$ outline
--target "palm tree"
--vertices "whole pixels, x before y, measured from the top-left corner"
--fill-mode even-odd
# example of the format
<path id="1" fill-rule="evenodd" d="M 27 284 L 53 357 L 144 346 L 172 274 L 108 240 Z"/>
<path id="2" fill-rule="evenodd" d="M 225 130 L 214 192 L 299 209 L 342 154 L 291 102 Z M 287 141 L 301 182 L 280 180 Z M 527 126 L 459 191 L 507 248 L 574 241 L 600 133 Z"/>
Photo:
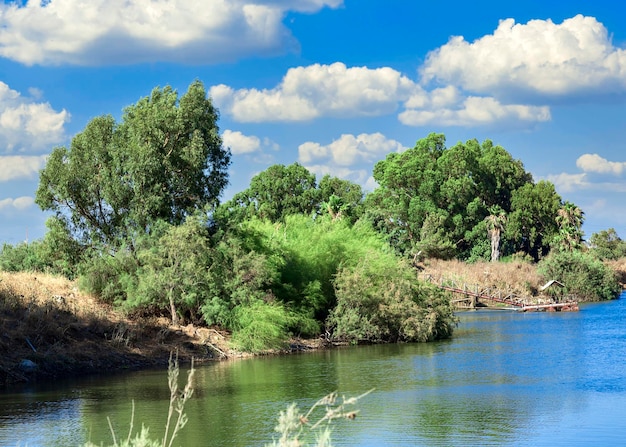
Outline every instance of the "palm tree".
<path id="1" fill-rule="evenodd" d="M 567 251 L 572 251 L 580 246 L 583 234 L 582 229 L 582 225 L 584 221 L 584 212 L 576 205 L 568 201 L 566 201 L 557 213 L 556 221 L 559 227 L 559 233 L 557 239 L 561 246 L 561 248 Z"/>
<path id="2" fill-rule="evenodd" d="M 345 210 L 347 208 L 342 198 L 333 194 L 329 198 L 328 202 L 325 202 L 322 206 L 326 208 L 333 221 L 336 220 L 341 219 Z"/>
<path id="3" fill-rule="evenodd" d="M 489 208 L 490 215 L 485 218 L 487 225 L 488 235 L 491 240 L 491 262 L 498 262 L 500 255 L 500 243 L 501 235 L 507 220 L 506 212 L 498 205 L 495 205 Z"/>

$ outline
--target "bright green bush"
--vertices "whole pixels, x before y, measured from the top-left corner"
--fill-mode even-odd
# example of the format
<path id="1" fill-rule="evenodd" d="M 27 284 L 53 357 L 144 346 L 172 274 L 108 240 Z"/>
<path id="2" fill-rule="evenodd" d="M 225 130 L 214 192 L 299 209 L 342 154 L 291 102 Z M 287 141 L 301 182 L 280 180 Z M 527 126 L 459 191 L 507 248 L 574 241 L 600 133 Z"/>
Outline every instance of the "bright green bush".
<path id="1" fill-rule="evenodd" d="M 279 280 L 279 270 L 282 260 L 279 256 L 266 254 L 261 252 L 265 248 L 257 246 L 258 241 L 248 235 L 229 234 L 220 241 L 211 251 L 210 265 L 208 265 L 205 298 L 200 309 L 207 325 L 217 324 L 226 329 L 236 331 L 242 327 L 238 322 L 239 318 L 236 314 L 236 310 L 242 307 L 251 306 L 255 303 L 274 300 L 272 289 Z"/>
<path id="2" fill-rule="evenodd" d="M 232 337 L 232 343 L 234 347 L 247 352 L 258 352 L 269 349 L 278 349 L 285 348 L 288 340 L 288 328 L 291 318 L 283 305 L 276 303 L 267 303 L 259 301 L 247 306 L 240 306 L 234 310 L 235 321 L 234 322 L 234 331 Z"/>
<path id="3" fill-rule="evenodd" d="M 538 270 L 546 281 L 557 280 L 565 286 L 561 295 L 571 295 L 580 301 L 598 301 L 615 299 L 621 289 L 614 272 L 601 261 L 589 254 L 578 251 L 561 251 L 553 253 L 539 263 Z"/>
<path id="4" fill-rule="evenodd" d="M 341 269 L 355 266 L 366 257 L 381 257 L 393 263 L 397 259 L 389 246 L 380 235 L 376 233 L 368 222 L 357 222 L 354 226 L 348 220 L 334 219 L 330 216 L 319 216 L 314 219 L 300 215 L 293 215 L 285 218 L 284 223 L 275 224 L 267 221 L 248 221 L 249 226 L 264 235 L 265 245 L 269 251 L 282 254 L 283 263 L 279 266 L 280 277 L 272 289 L 274 295 L 294 313 L 296 323 L 290 330 L 301 335 L 314 335 L 320 332 L 320 328 L 337 302 L 334 285 L 335 277 Z"/>

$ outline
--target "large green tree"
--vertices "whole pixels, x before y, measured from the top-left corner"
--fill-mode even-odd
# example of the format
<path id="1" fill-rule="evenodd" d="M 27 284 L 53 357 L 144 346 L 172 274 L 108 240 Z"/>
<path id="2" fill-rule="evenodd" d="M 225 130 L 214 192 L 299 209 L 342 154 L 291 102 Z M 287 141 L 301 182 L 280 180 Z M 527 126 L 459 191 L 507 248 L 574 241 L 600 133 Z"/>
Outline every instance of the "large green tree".
<path id="1" fill-rule="evenodd" d="M 83 131 L 74 137 L 69 148 L 59 147 L 54 149 L 45 167 L 41 172 L 36 201 L 43 210 L 52 211 L 73 237 L 84 243 L 109 246 L 110 250 L 129 242 L 142 233 L 148 232 L 157 219 L 177 225 L 195 211 L 216 204 L 228 181 L 227 170 L 230 163 L 230 151 L 223 147 L 217 124 L 218 115 L 201 82 L 197 81 L 190 85 L 186 93 L 179 98 L 178 93 L 170 87 L 154 89 L 151 94 L 125 109 L 121 122 L 117 123 L 112 116 L 100 116 L 91 120 Z"/>
<path id="2" fill-rule="evenodd" d="M 319 192 L 317 188 L 315 176 L 300 164 L 296 163 L 287 166 L 279 164 L 274 165 L 252 178 L 249 188 L 235 195 L 232 200 L 224 204 L 224 208 L 228 209 L 233 217 L 239 220 L 254 216 L 275 222 L 284 219 L 287 215 L 300 214 L 310 214 L 317 209 L 319 202 Z"/>
<path id="3" fill-rule="evenodd" d="M 620 238 L 620 237 L 614 228 L 609 228 L 608 230 L 604 230 L 592 234 L 589 241 L 590 245 L 590 252 L 594 255 L 603 260 L 613 260 L 626 257 L 626 241 Z"/>
<path id="4" fill-rule="evenodd" d="M 516 251 L 527 253 L 537 260 L 548 254 L 551 244 L 558 232 L 557 218 L 558 212 L 561 207 L 561 199 L 552 183 L 544 180 L 535 183 L 528 183 L 513 192 L 511 202 L 511 211 L 506 229 L 506 235 Z"/>
<path id="5" fill-rule="evenodd" d="M 401 252 L 444 258 L 456 257 L 470 258 L 478 245 L 484 248 L 486 240 L 485 218 L 490 215 L 489 209 L 496 206 L 505 213 L 511 212 L 514 192 L 526 184 L 532 184 L 532 176 L 525 171 L 521 162 L 512 158 L 507 151 L 488 140 L 481 143 L 473 139 L 446 149 L 444 134 L 431 134 L 403 153 L 393 153 L 375 165 L 374 178 L 380 186 L 366 198 L 366 214 L 379 230 L 387 234 L 392 244 Z"/>

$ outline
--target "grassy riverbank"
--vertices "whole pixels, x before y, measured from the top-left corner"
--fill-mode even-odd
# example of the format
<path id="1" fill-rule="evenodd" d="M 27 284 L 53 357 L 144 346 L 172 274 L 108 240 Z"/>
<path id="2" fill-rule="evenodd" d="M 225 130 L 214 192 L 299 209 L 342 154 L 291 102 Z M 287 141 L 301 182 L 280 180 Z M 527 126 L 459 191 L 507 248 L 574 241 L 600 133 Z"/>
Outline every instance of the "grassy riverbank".
<path id="1" fill-rule="evenodd" d="M 190 361 L 192 357 L 198 362 L 241 357 L 247 354 L 231 350 L 227 333 L 211 328 L 192 326 L 172 326 L 168 318 L 146 318 L 141 315 L 126 315 L 78 290 L 76 283 L 61 277 L 32 273 L 16 273 L 0 272 L 0 353 L 0 386 L 38 379 L 47 379 L 90 373 L 119 371 L 160 366 L 166 366 L 171 351 L 177 351 L 182 362 Z M 429 260 L 423 264 L 422 274 L 428 274 L 436 278 L 442 277 L 472 284 L 479 284 L 518 295 L 535 296 L 545 280 L 537 271 L 536 265 L 524 262 L 467 264 L 457 261 Z M 626 259 L 610 262 L 609 266 L 615 271 L 622 285 L 626 284 Z M 317 347 L 318 341 L 308 341 L 301 346 Z"/>

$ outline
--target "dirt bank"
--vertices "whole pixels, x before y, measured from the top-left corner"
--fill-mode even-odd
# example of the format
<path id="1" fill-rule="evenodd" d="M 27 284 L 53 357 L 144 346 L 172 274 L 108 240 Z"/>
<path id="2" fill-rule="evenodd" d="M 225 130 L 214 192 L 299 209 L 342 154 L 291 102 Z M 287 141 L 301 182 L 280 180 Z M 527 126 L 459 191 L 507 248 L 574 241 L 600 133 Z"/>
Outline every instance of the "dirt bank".
<path id="1" fill-rule="evenodd" d="M 116 310 L 79 291 L 75 283 L 62 278 L 39 274 L 0 272 L 0 386 L 9 386 L 16 383 L 119 370 L 129 370 L 167 365 L 170 352 L 178 352 L 180 362 L 188 362 L 193 357 L 197 363 L 227 358 L 241 358 L 247 355 L 229 349 L 228 334 L 211 328 L 197 327 L 192 325 L 173 327 L 166 318 L 131 318 Z"/>

